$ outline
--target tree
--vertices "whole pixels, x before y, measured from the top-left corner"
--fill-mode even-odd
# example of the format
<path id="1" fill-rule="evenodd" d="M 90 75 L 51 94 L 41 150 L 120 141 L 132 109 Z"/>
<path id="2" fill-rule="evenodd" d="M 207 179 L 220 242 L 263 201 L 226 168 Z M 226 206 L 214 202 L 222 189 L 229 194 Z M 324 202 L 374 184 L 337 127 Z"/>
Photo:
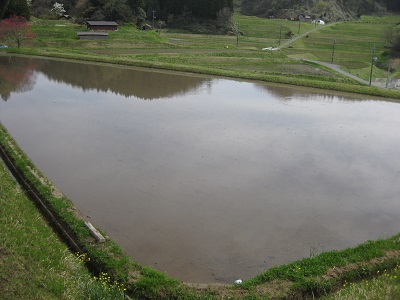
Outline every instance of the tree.
<path id="1" fill-rule="evenodd" d="M 9 3 L 9 0 L 4 0 L 0 2 L 0 20 L 2 19 L 7 8 Z"/>
<path id="2" fill-rule="evenodd" d="M 285 36 L 287 39 L 291 39 L 294 34 L 290 29 L 285 35 Z"/>
<path id="3" fill-rule="evenodd" d="M 128 6 L 127 5 L 125 0 L 107 0 L 103 7 L 103 13 L 105 17 L 105 20 L 114 21 L 126 21 L 130 19 L 131 17 L 131 12 Z"/>
<path id="4" fill-rule="evenodd" d="M 127 0 L 88 0 L 81 9 L 82 9 L 81 17 L 85 19 L 94 20 L 120 21 L 132 21 L 132 13 L 131 9 L 127 4 Z"/>
<path id="5" fill-rule="evenodd" d="M 161 35 L 161 31 L 162 29 L 166 24 L 164 21 L 160 20 L 159 21 L 158 19 L 157 24 L 159 27 L 159 35 Z"/>
<path id="6" fill-rule="evenodd" d="M 28 21 L 30 18 L 30 11 L 28 3 L 26 0 L 9 0 L 9 2 L 3 16 L 5 18 L 9 18 L 13 16 L 21 16 L 27 19 Z"/>
<path id="7" fill-rule="evenodd" d="M 394 39 L 392 49 L 393 50 L 396 52 L 400 52 L 400 34 L 398 34 Z"/>
<path id="8" fill-rule="evenodd" d="M 50 10 L 52 11 L 59 17 L 63 16 L 65 14 L 66 10 L 64 9 L 64 5 L 60 3 L 56 2 L 55 2 L 52 9 Z"/>
<path id="9" fill-rule="evenodd" d="M 13 16 L 0 22 L 0 38 L 6 40 L 10 44 L 16 44 L 19 49 L 25 42 L 31 42 L 35 35 L 31 32 L 29 24 L 25 18 L 17 16 Z"/>
<path id="10" fill-rule="evenodd" d="M 16 92 L 16 93 L 29 91 L 32 90 L 36 82 L 36 78 L 35 73 L 36 67 L 33 62 L 32 58 L 12 58 L 0 61 L 0 98 L 6 101 L 9 99 L 12 93 Z"/>
<path id="11" fill-rule="evenodd" d="M 32 2 L 31 11 L 34 16 L 38 18 L 49 18 L 52 14 L 50 10 L 52 6 L 52 1 L 50 0 L 35 0 L 33 1 Z"/>
<path id="12" fill-rule="evenodd" d="M 319 1 L 315 7 L 315 9 L 316 13 L 320 15 L 324 13 L 325 11 L 326 13 L 327 6 L 328 4 L 324 1 Z"/>

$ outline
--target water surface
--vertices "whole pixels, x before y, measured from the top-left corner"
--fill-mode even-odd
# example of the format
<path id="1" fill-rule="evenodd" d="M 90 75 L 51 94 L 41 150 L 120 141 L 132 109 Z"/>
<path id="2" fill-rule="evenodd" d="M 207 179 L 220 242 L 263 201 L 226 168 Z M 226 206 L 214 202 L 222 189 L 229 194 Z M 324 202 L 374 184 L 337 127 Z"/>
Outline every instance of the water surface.
<path id="1" fill-rule="evenodd" d="M 238 278 L 247 279 L 270 267 L 308 256 L 312 253 L 354 246 L 369 239 L 375 239 L 398 233 L 400 226 L 400 179 L 400 142 L 398 130 L 400 126 L 400 104 L 344 95 L 325 94 L 314 90 L 204 77 L 53 60 L 6 57 L 0 58 L 0 119 L 31 159 L 75 204 L 94 225 L 103 229 L 136 260 L 182 280 L 196 282 L 232 282 Z"/>

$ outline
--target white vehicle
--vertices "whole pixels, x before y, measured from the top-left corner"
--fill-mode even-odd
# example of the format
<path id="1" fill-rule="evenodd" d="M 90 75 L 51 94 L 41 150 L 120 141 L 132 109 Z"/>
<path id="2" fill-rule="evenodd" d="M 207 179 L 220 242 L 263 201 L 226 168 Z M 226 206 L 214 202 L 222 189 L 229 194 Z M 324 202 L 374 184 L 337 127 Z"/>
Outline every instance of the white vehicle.
<path id="1" fill-rule="evenodd" d="M 312 23 L 314 24 L 325 25 L 325 22 L 322 20 L 313 20 Z"/>
<path id="2" fill-rule="evenodd" d="M 278 50 L 278 48 L 270 47 L 265 47 L 267 48 L 262 48 L 262 50 L 267 50 L 274 51 Z"/>

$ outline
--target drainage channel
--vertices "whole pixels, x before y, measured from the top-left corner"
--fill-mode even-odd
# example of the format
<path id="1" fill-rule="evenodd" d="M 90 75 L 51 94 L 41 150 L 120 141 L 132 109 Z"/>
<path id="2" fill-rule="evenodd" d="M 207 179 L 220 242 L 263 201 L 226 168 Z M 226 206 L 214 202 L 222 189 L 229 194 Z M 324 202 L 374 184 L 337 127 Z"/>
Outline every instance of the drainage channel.
<path id="1" fill-rule="evenodd" d="M 73 253 L 87 253 L 85 247 L 79 244 L 77 237 L 63 220 L 59 217 L 57 215 L 48 201 L 41 196 L 36 187 L 27 180 L 21 170 L 16 165 L 14 160 L 7 152 L 0 143 L 0 156 L 6 167 L 25 193 L 34 203 L 44 217 L 46 221 Z M 96 276 L 100 274 L 103 269 L 91 260 L 85 260 L 85 264 L 88 270 Z M 90 224 L 86 224 L 94 237 L 99 242 L 103 241 L 104 237 Z"/>

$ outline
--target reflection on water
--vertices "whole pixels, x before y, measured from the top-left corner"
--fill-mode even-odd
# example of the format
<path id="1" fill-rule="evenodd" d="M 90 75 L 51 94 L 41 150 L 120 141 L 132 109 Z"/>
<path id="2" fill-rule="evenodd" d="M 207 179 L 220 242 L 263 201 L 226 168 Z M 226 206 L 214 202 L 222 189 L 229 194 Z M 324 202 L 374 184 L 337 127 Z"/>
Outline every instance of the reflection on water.
<path id="1" fill-rule="evenodd" d="M 10 97 L 12 92 L 20 93 L 25 92 L 32 90 L 35 83 L 35 78 L 34 71 L 36 67 L 32 60 L 33 59 L 16 59 L 10 56 L 8 57 L 0 57 L 0 93 L 2 100 L 7 101 Z"/>
<path id="2" fill-rule="evenodd" d="M 309 256 L 310 252 L 344 248 L 369 240 L 397 233 L 399 227 L 400 157 L 397 152 L 400 146 L 397 129 L 400 125 L 400 104 L 315 93 L 301 89 L 219 79 L 189 78 L 179 75 L 142 72 L 96 66 L 97 71 L 89 74 L 124 74 L 130 78 L 158 78 L 150 81 L 151 90 L 159 81 L 161 89 L 149 97 L 148 86 L 138 85 L 127 92 L 106 86 L 97 87 L 97 83 L 82 85 L 73 75 L 75 66 L 83 79 L 88 65 L 73 64 L 70 71 L 52 73 L 44 70 L 59 66 L 54 61 L 32 60 L 36 68 L 35 86 L 27 93 L 12 93 L 8 102 L 0 102 L 0 119 L 38 167 L 43 170 L 94 224 L 104 229 L 135 259 L 183 280 L 199 282 L 232 282 L 238 278 L 247 279 L 272 266 Z M 172 86 L 165 94 L 161 93 L 165 82 Z M 142 101 L 151 98 L 164 98 L 168 101 Z"/>
<path id="3" fill-rule="evenodd" d="M 57 60 L 39 59 L 26 58 L 9 56 L 10 57 L 0 57 L 0 83 L 4 84 L 7 83 L 15 86 L 15 90 L 9 91 L 3 87 L 1 88 L 3 100 L 7 100 L 11 91 L 22 91 L 23 86 L 28 92 L 35 83 L 33 71 L 39 72 L 43 74 L 52 81 L 63 83 L 82 89 L 84 91 L 93 90 L 105 92 L 111 91 L 113 93 L 127 97 L 133 96 L 140 99 L 147 100 L 166 98 L 190 92 L 210 81 L 209 79 L 203 77 L 166 75 L 165 73 L 153 72 L 136 72 L 126 68 L 82 63 L 76 63 Z"/>

